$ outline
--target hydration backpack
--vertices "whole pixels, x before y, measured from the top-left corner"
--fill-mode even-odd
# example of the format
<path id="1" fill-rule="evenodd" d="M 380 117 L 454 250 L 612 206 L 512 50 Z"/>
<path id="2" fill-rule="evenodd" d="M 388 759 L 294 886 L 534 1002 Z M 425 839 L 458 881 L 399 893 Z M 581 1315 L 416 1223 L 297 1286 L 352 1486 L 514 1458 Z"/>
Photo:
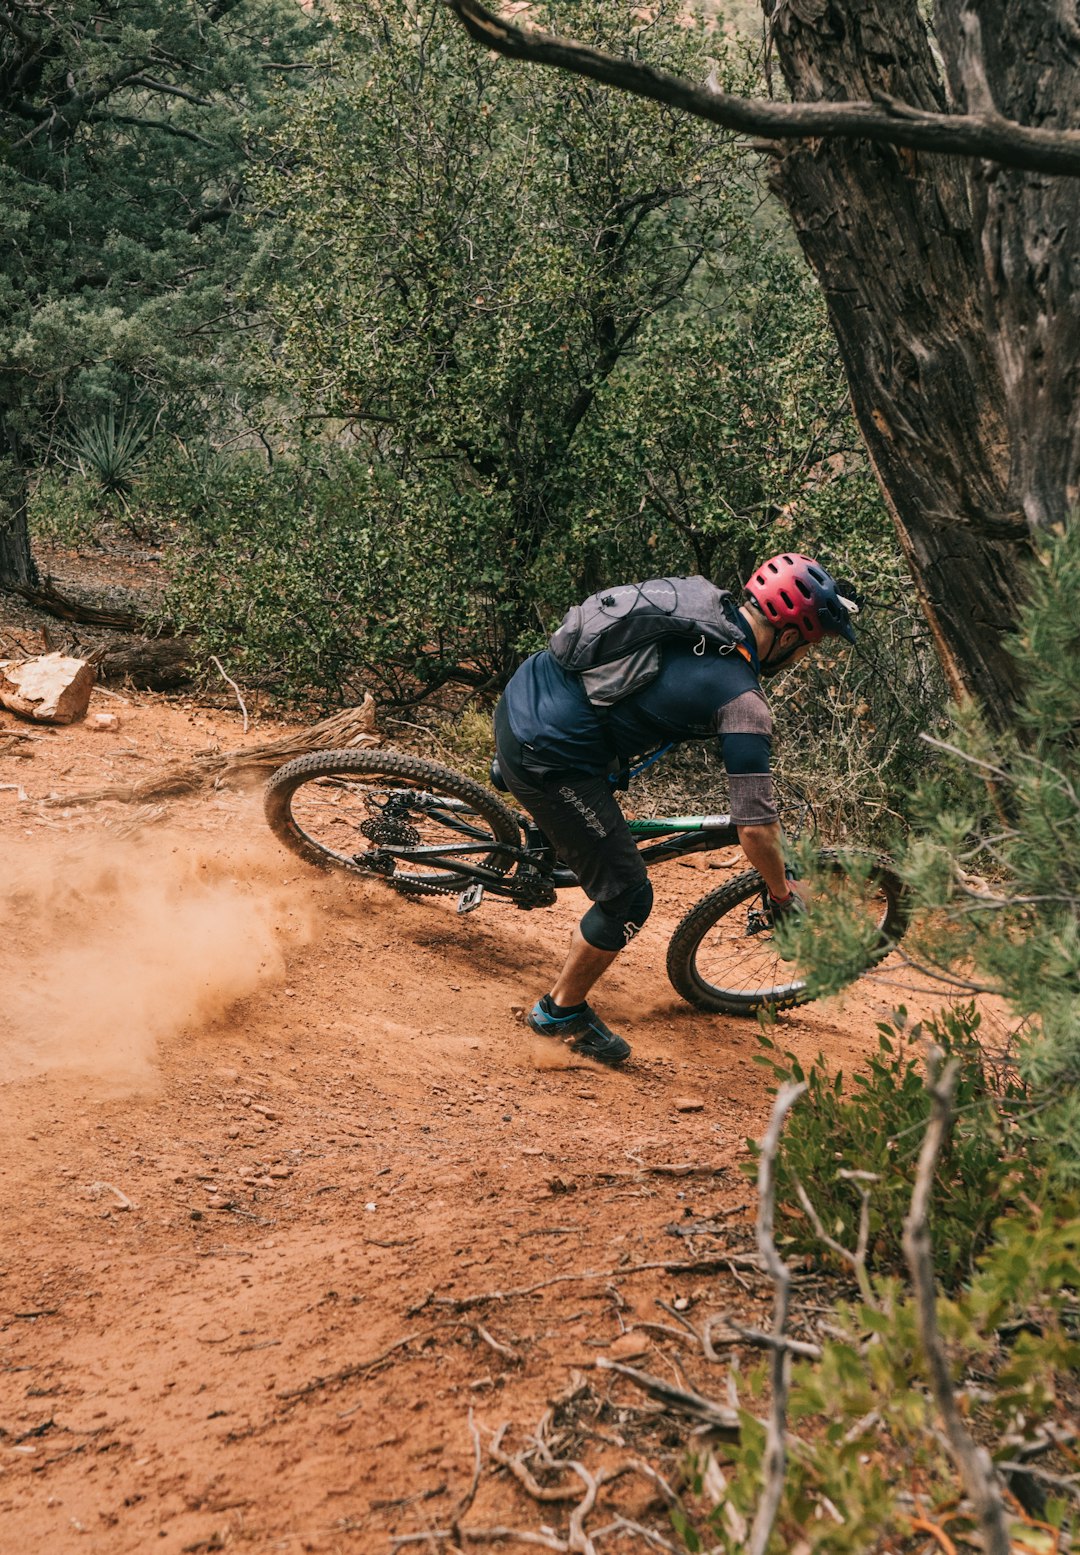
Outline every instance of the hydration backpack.
<path id="1" fill-rule="evenodd" d="M 548 649 L 562 667 L 580 675 L 590 703 L 604 710 L 648 685 L 660 671 L 662 641 L 675 637 L 693 641 L 695 652 L 702 655 L 711 649 L 727 655 L 745 639 L 736 619 L 734 597 L 701 576 L 656 579 L 600 591 L 570 609 L 549 640 Z"/>

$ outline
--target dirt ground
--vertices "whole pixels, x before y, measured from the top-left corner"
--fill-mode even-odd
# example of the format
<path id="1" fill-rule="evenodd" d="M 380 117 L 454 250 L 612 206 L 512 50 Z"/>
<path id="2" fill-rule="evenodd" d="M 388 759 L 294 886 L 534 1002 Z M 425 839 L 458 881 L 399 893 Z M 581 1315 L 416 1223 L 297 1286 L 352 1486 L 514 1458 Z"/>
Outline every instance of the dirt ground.
<path id="1" fill-rule="evenodd" d="M 556 1454 L 609 1473 L 644 1455 L 668 1477 L 677 1474 L 688 1432 L 597 1359 L 611 1356 L 726 1400 L 726 1376 L 680 1342 L 675 1302 L 696 1321 L 721 1310 L 761 1318 L 769 1289 L 723 1256 L 750 1250 L 753 1194 L 739 1168 L 770 1107 L 754 1023 L 698 1014 L 677 1000 L 662 972 L 665 940 L 682 912 L 722 877 L 689 860 L 656 875 L 657 907 L 648 930 L 617 963 L 598 1003 L 635 1049 L 622 1071 L 601 1071 L 531 1038 L 519 1014 L 548 985 L 582 905 L 573 896 L 528 915 L 498 902 L 459 918 L 451 901 L 405 902 L 380 885 L 324 877 L 283 852 L 263 824 L 259 793 L 224 789 L 167 806 L 45 806 L 45 797 L 148 774 L 188 750 L 241 745 L 240 716 L 138 693 L 125 703 L 96 691 L 91 710 L 117 713 L 118 731 L 49 730 L 0 755 L 0 990 L 0 1213 L 0 1546 L 27 1555 L 206 1550 L 389 1552 L 394 1538 L 434 1531 L 415 1548 L 452 1549 L 451 1526 L 520 1529 L 561 1549 L 587 1482 L 575 1470 L 541 1476 L 567 1497 L 540 1501 L 496 1457 L 520 1454 L 540 1428 Z M 848 996 L 781 1019 L 782 1044 L 850 1069 L 902 994 L 870 981 Z M 635 1469 L 605 1484 L 587 1521 L 604 1552 L 646 1549 L 645 1534 L 613 1526 L 620 1516 L 674 1538 L 655 1484 Z"/>

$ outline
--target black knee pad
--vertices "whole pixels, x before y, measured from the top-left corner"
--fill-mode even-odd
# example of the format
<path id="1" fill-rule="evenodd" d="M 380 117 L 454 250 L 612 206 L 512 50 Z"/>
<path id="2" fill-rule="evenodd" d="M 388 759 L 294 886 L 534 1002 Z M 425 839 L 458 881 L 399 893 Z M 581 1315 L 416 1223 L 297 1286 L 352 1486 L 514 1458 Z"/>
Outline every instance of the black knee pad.
<path id="1" fill-rule="evenodd" d="M 651 882 L 646 879 L 602 903 L 594 903 L 582 919 L 580 926 L 583 937 L 594 948 L 607 951 L 616 951 L 625 947 L 644 925 L 652 909 L 654 894 Z"/>

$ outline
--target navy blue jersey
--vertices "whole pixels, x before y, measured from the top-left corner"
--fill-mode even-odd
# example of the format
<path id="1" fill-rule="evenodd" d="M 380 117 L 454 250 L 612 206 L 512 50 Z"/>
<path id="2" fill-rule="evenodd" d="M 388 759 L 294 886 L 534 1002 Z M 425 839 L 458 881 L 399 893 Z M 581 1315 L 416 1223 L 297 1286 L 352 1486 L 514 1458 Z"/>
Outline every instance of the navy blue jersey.
<path id="1" fill-rule="evenodd" d="M 772 719 L 759 682 L 759 663 L 753 635 L 745 625 L 745 651 L 720 652 L 713 647 L 698 655 L 689 640 L 673 638 L 662 645 L 660 672 L 651 683 L 600 714 L 588 700 L 578 674 L 564 670 L 546 649 L 530 658 L 517 671 L 504 693 L 502 709 L 526 767 L 536 774 L 605 774 L 665 744 L 716 736 L 729 781 L 731 819 L 739 826 L 770 826 L 778 820 L 770 773 Z"/>

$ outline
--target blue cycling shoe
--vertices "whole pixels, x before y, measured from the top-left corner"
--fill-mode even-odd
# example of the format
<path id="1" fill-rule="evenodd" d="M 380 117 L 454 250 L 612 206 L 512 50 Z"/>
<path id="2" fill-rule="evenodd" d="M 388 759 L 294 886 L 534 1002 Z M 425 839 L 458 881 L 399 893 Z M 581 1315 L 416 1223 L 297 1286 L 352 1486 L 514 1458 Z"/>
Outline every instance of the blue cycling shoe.
<path id="1" fill-rule="evenodd" d="M 587 1003 L 575 1010 L 562 1014 L 553 1014 L 551 996 L 546 994 L 535 1005 L 527 1018 L 527 1024 L 538 1034 L 568 1041 L 573 1052 L 611 1066 L 621 1064 L 631 1055 L 630 1045 L 620 1036 L 611 1031 Z"/>

